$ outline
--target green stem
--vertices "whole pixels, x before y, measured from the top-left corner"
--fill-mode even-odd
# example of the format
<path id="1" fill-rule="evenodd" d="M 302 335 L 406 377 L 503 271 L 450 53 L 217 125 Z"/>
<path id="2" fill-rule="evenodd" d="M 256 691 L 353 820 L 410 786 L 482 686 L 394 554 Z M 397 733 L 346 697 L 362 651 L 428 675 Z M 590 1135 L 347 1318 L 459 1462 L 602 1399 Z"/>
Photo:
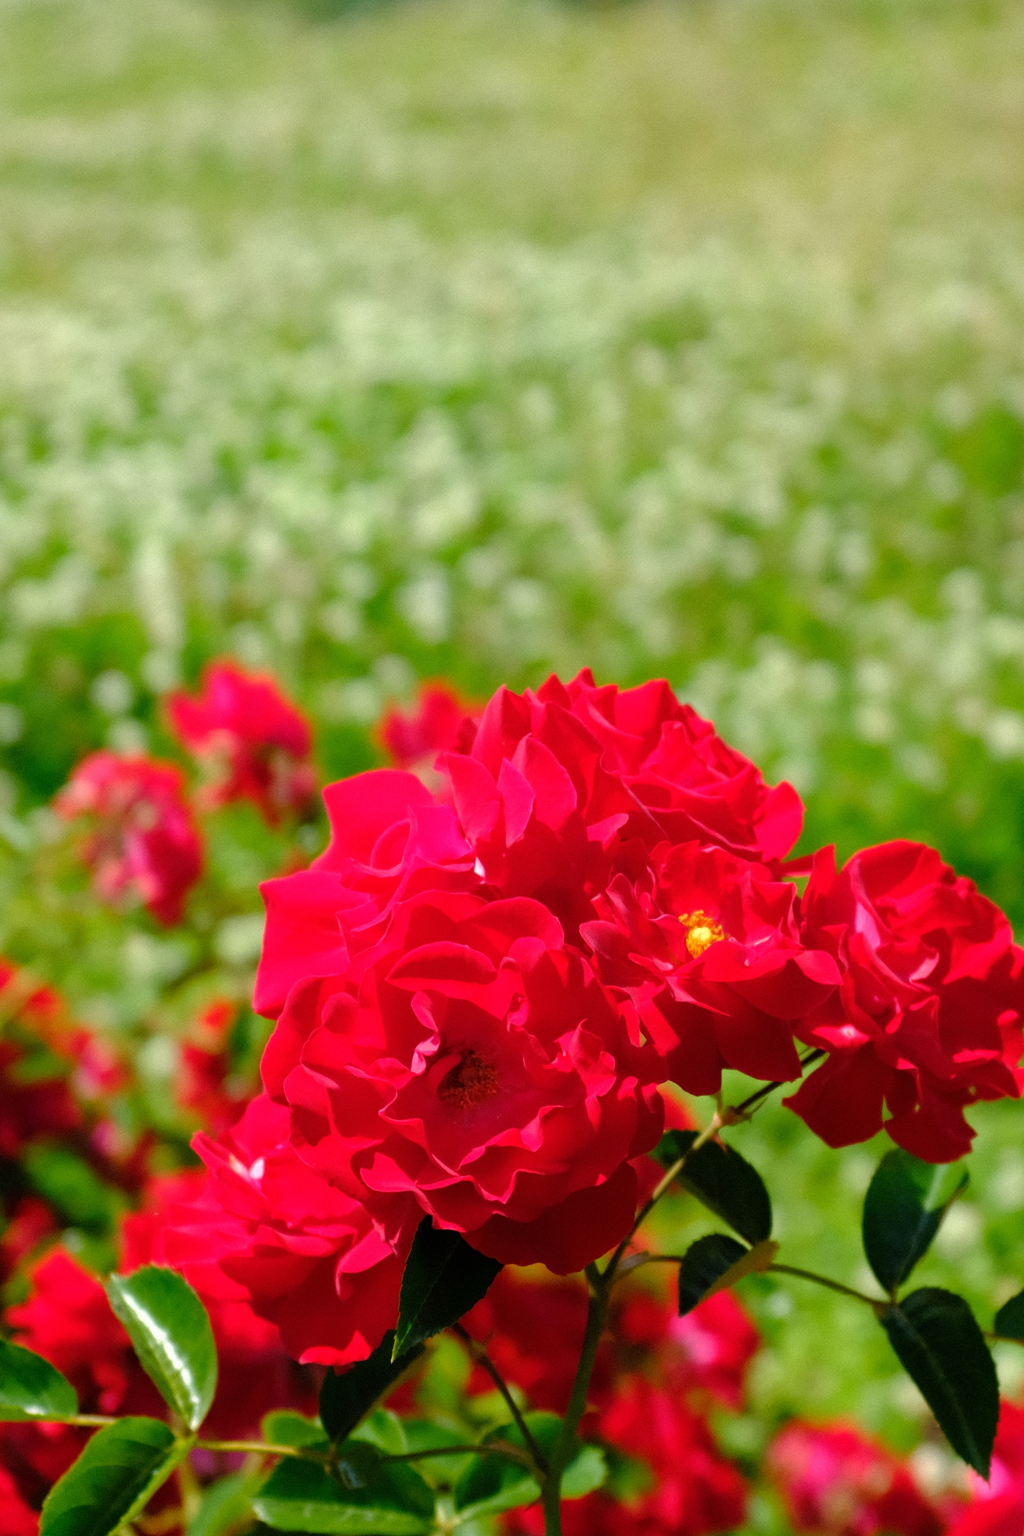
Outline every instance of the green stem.
<path id="1" fill-rule="evenodd" d="M 460 1323 L 455 1323 L 451 1329 L 469 1349 L 472 1357 L 479 1362 L 496 1386 L 521 1433 L 539 1474 L 538 1481 L 542 1483 L 548 1471 L 548 1464 L 507 1384 L 487 1354 Z"/>
<path id="2" fill-rule="evenodd" d="M 574 1453 L 576 1431 L 586 1407 L 587 1394 L 604 1326 L 612 1286 L 615 1279 L 617 1266 L 627 1238 L 617 1251 L 602 1274 L 594 1264 L 587 1265 L 586 1272 L 591 1291 L 584 1340 L 566 1414 L 549 1462 L 549 1474 L 543 1486 L 543 1506 L 545 1521 L 545 1536 L 562 1536 L 560 1512 L 562 1476 Z"/>
<path id="3" fill-rule="evenodd" d="M 196 1447 L 216 1451 L 294 1457 L 326 1464 L 329 1454 L 326 1450 L 321 1451 L 313 1447 L 298 1447 L 260 1441 L 232 1440 L 214 1440 L 200 1439 L 196 1441 Z"/>
<path id="4" fill-rule="evenodd" d="M 789 1265 L 773 1263 L 767 1267 L 766 1273 L 778 1273 L 804 1279 L 820 1285 L 838 1293 L 857 1300 L 869 1306 L 878 1314 L 890 1304 L 888 1301 L 877 1299 L 819 1274 Z"/>
<path id="5" fill-rule="evenodd" d="M 420 1459 L 464 1454 L 495 1455 L 512 1460 L 528 1468 L 534 1474 L 536 1470 L 532 1454 L 519 1447 L 503 1441 L 490 1441 L 485 1444 L 458 1444 L 450 1446 L 427 1448 L 416 1451 L 386 1455 L 381 1458 L 382 1462 L 387 1463 L 413 1461 Z"/>

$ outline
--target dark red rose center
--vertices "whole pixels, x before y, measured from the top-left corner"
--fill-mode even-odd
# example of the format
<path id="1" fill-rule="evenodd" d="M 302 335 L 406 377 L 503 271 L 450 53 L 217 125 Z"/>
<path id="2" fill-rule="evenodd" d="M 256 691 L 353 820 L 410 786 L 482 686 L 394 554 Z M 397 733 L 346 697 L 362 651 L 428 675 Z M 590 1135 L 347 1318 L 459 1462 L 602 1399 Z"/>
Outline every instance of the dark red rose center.
<path id="1" fill-rule="evenodd" d="M 497 1069 L 493 1064 L 485 1060 L 474 1050 L 470 1049 L 463 1055 L 461 1060 L 444 1076 L 437 1089 L 438 1097 L 442 1102 L 458 1110 L 468 1110 L 495 1096 L 499 1090 Z"/>

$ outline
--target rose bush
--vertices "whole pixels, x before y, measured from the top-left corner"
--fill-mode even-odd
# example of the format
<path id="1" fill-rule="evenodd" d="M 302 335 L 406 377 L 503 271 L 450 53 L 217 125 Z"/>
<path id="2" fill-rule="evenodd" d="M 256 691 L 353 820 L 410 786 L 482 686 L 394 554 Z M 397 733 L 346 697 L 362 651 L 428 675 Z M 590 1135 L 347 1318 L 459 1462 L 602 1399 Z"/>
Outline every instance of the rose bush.
<path id="1" fill-rule="evenodd" d="M 0 1244 L 10 1334 L 67 1373 L 81 1410 L 0 1430 L 0 1467 L 19 1536 L 55 1478 L 73 1489 L 85 1430 L 108 1414 L 159 1417 L 161 1394 L 177 1415 L 180 1509 L 165 1476 L 140 1530 L 190 1529 L 205 1496 L 229 1498 L 224 1474 L 243 1477 L 242 1507 L 277 1528 L 348 1529 L 335 1505 L 363 1501 L 362 1526 L 431 1532 L 470 1520 L 486 1530 L 709 1536 L 743 1524 L 755 1465 L 727 1453 L 718 1427 L 749 1408 L 747 1373 L 761 1336 L 730 1289 L 750 1276 L 816 1283 L 870 1310 L 958 1454 L 985 1480 L 926 1494 L 908 1463 L 848 1424 L 785 1423 L 763 1460 L 793 1531 L 813 1536 L 1019 1536 L 1018 1409 L 1002 1405 L 985 1337 L 964 1297 L 936 1286 L 904 1287 L 967 1179 L 955 1162 L 971 1147 L 970 1104 L 1022 1096 L 1024 959 L 1001 912 L 930 849 L 904 841 L 862 850 L 838 870 L 831 849 L 792 859 L 803 810 L 790 785 L 773 786 L 661 681 L 626 690 L 597 686 L 589 672 L 518 695 L 502 688 L 478 715 L 444 690 L 424 691 L 416 716 L 389 715 L 379 733 L 397 767 L 361 772 L 324 790 L 330 841 L 307 868 L 306 795 L 314 780 L 309 729 L 272 682 L 222 661 L 207 669 L 199 697 L 172 695 L 166 713 L 208 777 L 191 798 L 180 770 L 148 759 L 93 754 L 57 799 L 62 816 L 93 818 L 81 852 L 105 901 L 132 891 L 160 925 L 176 921 L 202 868 L 202 839 L 192 815 L 249 797 L 281 844 L 280 872 L 263 885 L 266 919 L 253 1001 L 270 1026 L 258 1093 L 250 1075 L 261 1037 L 230 967 L 252 919 L 217 905 L 230 859 L 203 888 L 164 1028 L 174 1043 L 155 1126 L 144 1127 L 145 1089 L 109 1039 L 73 1023 L 56 995 L 13 966 L 0 974 L 0 1008 L 12 1022 L 1 1048 L 0 1152 L 13 1171 Z M 877 1294 L 779 1259 L 770 1192 L 733 1136 L 782 1083 L 795 1085 L 784 1103 L 831 1148 L 888 1132 L 894 1145 L 869 1181 L 860 1230 Z M 93 1263 L 121 1266 L 109 1298 L 82 1263 L 45 1251 L 73 1207 L 92 1228 L 74 1240 Z M 697 1227 L 674 1252 L 653 1209 L 687 1192 L 727 1232 Z M 167 1309 L 152 1325 L 196 1371 L 187 1401 L 154 1365 L 141 1316 Z M 1024 1340 L 1024 1291 L 996 1312 L 990 1336 Z M 236 1452 L 280 1462 L 266 1482 L 231 1472 Z M 195 1308 L 206 1309 L 222 1373 L 214 1392 Z M 183 1142 L 196 1123 L 199 1166 L 183 1167 Z M 149 938 L 134 951 L 147 966 L 169 962 Z M 734 1072 L 760 1085 L 728 1103 Z M 714 1100 L 696 1119 L 687 1094 Z"/>

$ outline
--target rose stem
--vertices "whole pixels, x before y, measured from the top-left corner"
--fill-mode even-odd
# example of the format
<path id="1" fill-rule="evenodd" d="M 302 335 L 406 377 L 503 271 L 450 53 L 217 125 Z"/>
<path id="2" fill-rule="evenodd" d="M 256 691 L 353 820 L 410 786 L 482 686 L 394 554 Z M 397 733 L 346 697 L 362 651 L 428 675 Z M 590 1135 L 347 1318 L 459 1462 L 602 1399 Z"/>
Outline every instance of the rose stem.
<path id="1" fill-rule="evenodd" d="M 486 1353 L 459 1322 L 452 1326 L 452 1330 L 469 1349 L 472 1357 L 481 1364 L 494 1383 L 508 1407 L 541 1476 L 540 1482 L 548 1471 L 547 1461 L 530 1430 L 506 1383 L 497 1368 Z"/>

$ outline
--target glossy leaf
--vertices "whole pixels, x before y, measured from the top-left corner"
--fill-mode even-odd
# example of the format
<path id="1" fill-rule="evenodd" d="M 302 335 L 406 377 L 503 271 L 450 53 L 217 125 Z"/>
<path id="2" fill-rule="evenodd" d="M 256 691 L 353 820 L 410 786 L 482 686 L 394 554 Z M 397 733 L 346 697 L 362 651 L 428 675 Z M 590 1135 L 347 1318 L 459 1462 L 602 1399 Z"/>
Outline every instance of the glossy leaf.
<path id="1" fill-rule="evenodd" d="M 941 1289 L 928 1287 L 917 1290 L 880 1312 L 881 1322 L 900 1361 L 918 1387 L 955 1452 L 983 1477 L 987 1479 L 999 1413 L 999 1393 L 995 1366 L 978 1324 L 964 1298 Z"/>
<path id="2" fill-rule="evenodd" d="M 197 1429 L 205 1418 L 214 1397 L 217 1381 L 217 1353 L 210 1322 L 203 1303 L 190 1285 L 173 1270 L 150 1265 L 125 1276 L 114 1274 L 106 1284 L 111 1306 L 126 1329 L 142 1365 L 164 1399 L 190 1429 Z"/>
<path id="3" fill-rule="evenodd" d="M 350 1440 L 342 1445 L 338 1479 L 314 1462 L 283 1458 L 253 1501 L 254 1514 L 267 1525 L 284 1531 L 324 1533 L 328 1536 L 352 1536 L 352 1532 L 375 1536 L 427 1536 L 433 1527 L 434 1494 L 417 1472 L 407 1463 L 384 1463 L 373 1446 Z"/>
<path id="4" fill-rule="evenodd" d="M 320 1392 L 319 1407 L 321 1420 L 330 1439 L 336 1441 L 346 1438 L 373 1406 L 423 1352 L 423 1344 L 418 1344 L 393 1359 L 395 1332 L 389 1329 L 380 1344 L 366 1360 L 357 1363 L 339 1375 L 330 1370 L 325 1375 Z"/>
<path id="5" fill-rule="evenodd" d="M 177 1441 L 167 1425 L 152 1418 L 128 1417 L 97 1430 L 77 1460 L 52 1488 L 43 1505 L 38 1536 L 114 1536 L 125 1524 L 139 1514 L 189 1451 L 191 1440 Z"/>
<path id="6" fill-rule="evenodd" d="M 425 1217 L 418 1228 L 405 1268 L 401 1285 L 398 1326 L 392 1349 L 395 1362 L 429 1337 L 456 1322 L 485 1295 L 502 1266 L 473 1249 L 459 1233 L 434 1229 L 431 1218 Z"/>
<path id="7" fill-rule="evenodd" d="M 71 1383 L 44 1358 L 16 1344 L 0 1340 L 0 1421 L 15 1421 L 63 1418 L 78 1412 L 77 1394 Z"/>
<path id="8" fill-rule="evenodd" d="M 1024 1289 L 1002 1306 L 995 1315 L 994 1324 L 994 1331 L 1004 1338 L 1024 1340 Z"/>
<path id="9" fill-rule="evenodd" d="M 732 1147 L 710 1139 L 695 1151 L 688 1150 L 699 1134 L 695 1131 L 670 1131 L 662 1139 L 657 1150 L 658 1159 L 667 1167 L 684 1155 L 686 1160 L 677 1178 L 678 1182 L 752 1245 L 768 1239 L 772 1229 L 772 1207 L 767 1189 L 758 1171 Z"/>
<path id="10" fill-rule="evenodd" d="M 535 1502 L 540 1496 L 540 1488 L 528 1467 L 509 1458 L 492 1455 L 475 1457 L 460 1477 L 454 1489 L 454 1503 L 461 1520 L 479 1519 Z M 598 1447 L 579 1444 L 562 1477 L 562 1497 L 566 1499 L 580 1498 L 601 1485 L 606 1477 L 606 1463 Z M 561 1432 L 561 1420 L 556 1414 L 532 1411 L 524 1416 L 531 1433 L 545 1456 L 550 1455 Z M 521 1447 L 526 1443 L 517 1424 L 509 1423 L 489 1433 L 480 1444 L 501 1442 Z"/>
<path id="11" fill-rule="evenodd" d="M 882 1159 L 869 1186 L 864 1203 L 862 1229 L 865 1252 L 872 1269 L 883 1289 L 894 1294 L 929 1248 L 952 1201 L 967 1186 L 969 1175 L 963 1165 L 933 1165 L 923 1162 L 902 1149 L 892 1149 Z"/>

